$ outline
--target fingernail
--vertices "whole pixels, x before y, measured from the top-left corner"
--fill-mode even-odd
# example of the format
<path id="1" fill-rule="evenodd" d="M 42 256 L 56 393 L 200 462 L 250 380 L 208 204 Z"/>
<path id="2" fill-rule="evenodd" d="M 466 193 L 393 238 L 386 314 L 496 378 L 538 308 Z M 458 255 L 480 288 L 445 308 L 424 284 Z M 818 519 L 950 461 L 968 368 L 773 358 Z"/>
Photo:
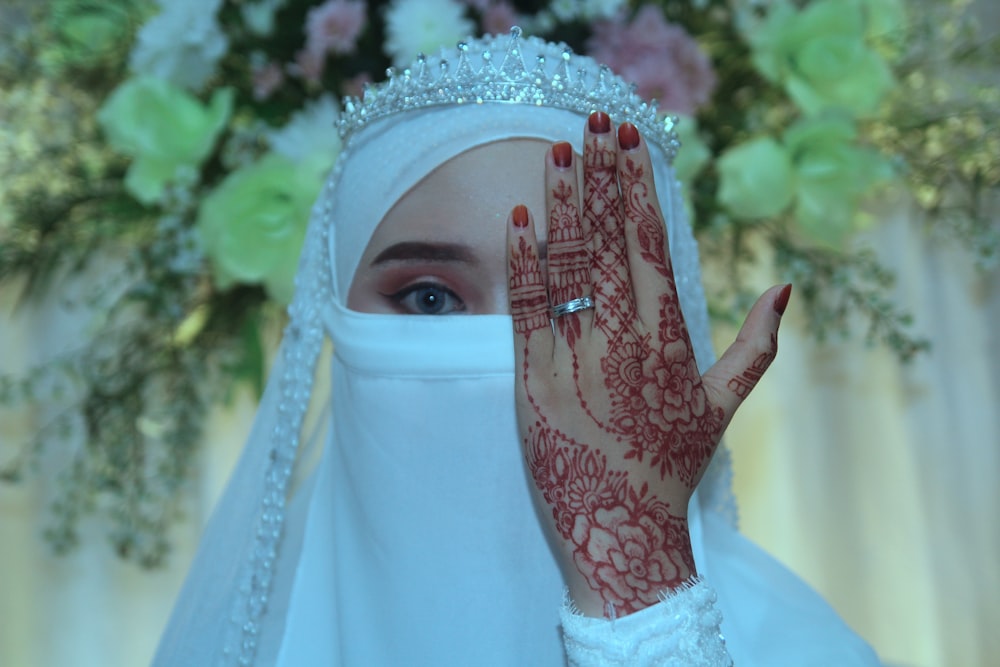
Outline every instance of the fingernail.
<path id="1" fill-rule="evenodd" d="M 553 145 L 552 150 L 554 162 L 556 167 L 565 169 L 570 167 L 572 163 L 573 150 L 571 145 L 567 142 L 560 142 Z"/>
<path id="2" fill-rule="evenodd" d="M 528 210 L 525 205 L 519 205 L 514 206 L 512 213 L 512 219 L 515 226 L 522 229 L 527 227 L 529 222 Z"/>
<path id="3" fill-rule="evenodd" d="M 639 145 L 640 137 L 637 129 L 632 123 L 626 122 L 618 128 L 618 139 L 620 148 L 624 150 L 631 150 L 635 148 Z"/>
<path id="4" fill-rule="evenodd" d="M 594 111 L 589 117 L 588 124 L 591 132 L 597 134 L 602 134 L 610 132 L 611 128 L 610 118 L 606 113 L 599 111 Z"/>
<path id="5" fill-rule="evenodd" d="M 774 309 L 779 316 L 783 315 L 787 307 L 792 289 L 792 284 L 789 283 L 785 285 L 779 293 L 774 302 Z"/>

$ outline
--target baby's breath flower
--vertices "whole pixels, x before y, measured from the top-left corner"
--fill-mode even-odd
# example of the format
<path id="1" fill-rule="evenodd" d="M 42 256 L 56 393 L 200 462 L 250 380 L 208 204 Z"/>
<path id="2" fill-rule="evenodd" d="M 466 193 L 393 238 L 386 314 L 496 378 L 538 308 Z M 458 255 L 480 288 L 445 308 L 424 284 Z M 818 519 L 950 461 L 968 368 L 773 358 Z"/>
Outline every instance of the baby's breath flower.
<path id="1" fill-rule="evenodd" d="M 134 72 L 158 77 L 188 90 L 197 91 L 202 89 L 214 73 L 218 62 L 228 49 L 228 39 L 215 19 L 221 5 L 221 0 L 160 0 L 161 13 L 145 24 L 138 36 L 138 41 L 130 56 L 130 66 Z"/>
<path id="2" fill-rule="evenodd" d="M 338 102 L 330 95 L 324 95 L 295 114 L 289 123 L 280 129 L 272 131 L 267 134 L 268 141 L 275 152 L 298 164 L 304 165 L 321 177 L 332 167 L 341 149 L 341 140 L 335 128 L 335 123 L 338 117 Z"/>
<path id="3" fill-rule="evenodd" d="M 403 67 L 420 53 L 434 53 L 444 46 L 453 46 L 459 41 L 473 34 L 476 25 L 465 15 L 465 7 L 454 0 L 394 0 L 385 13 L 387 35 L 384 50 L 396 66 Z"/>
<path id="4" fill-rule="evenodd" d="M 240 5 L 240 10 L 244 23 L 251 32 L 259 36 L 269 36 L 274 32 L 275 15 L 279 9 L 284 6 L 286 0 L 257 0 Z"/>

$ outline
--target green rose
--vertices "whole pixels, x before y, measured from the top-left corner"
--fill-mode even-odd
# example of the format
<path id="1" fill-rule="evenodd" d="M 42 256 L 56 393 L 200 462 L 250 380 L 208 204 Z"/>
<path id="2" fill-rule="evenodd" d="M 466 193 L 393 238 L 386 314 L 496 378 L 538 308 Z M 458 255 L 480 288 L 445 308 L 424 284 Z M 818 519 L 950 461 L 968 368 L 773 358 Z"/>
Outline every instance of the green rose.
<path id="1" fill-rule="evenodd" d="M 845 234 L 852 230 L 861 199 L 873 186 L 890 176 L 889 164 L 877 153 L 857 145 L 855 127 L 852 121 L 843 117 L 805 119 L 793 125 L 785 134 L 784 141 L 792 160 L 796 183 L 796 199 L 794 216 L 798 224 L 815 239 L 831 244 L 837 244 Z"/>
<path id="2" fill-rule="evenodd" d="M 113 63 L 124 57 L 133 34 L 151 7 L 150 3 L 143 0 L 54 0 L 49 7 L 48 26 L 53 39 L 42 52 L 40 58 L 44 65 L 58 73 L 64 66 L 90 68 Z"/>
<path id="3" fill-rule="evenodd" d="M 98 113 L 98 120 L 111 146 L 134 159 L 124 180 L 127 190 L 140 201 L 149 204 L 160 202 L 167 184 L 189 178 L 211 151 L 218 136 L 224 128 L 231 112 L 233 95 L 230 89 L 217 89 L 207 107 L 183 90 L 161 79 L 150 77 L 138 77 L 126 81 L 113 92 Z"/>
<path id="4" fill-rule="evenodd" d="M 234 171 L 201 202 L 196 225 L 204 248 L 213 263 L 217 287 L 224 289 L 235 283 L 262 283 L 272 297 L 284 303 L 290 302 L 293 291 L 294 276 L 312 204 L 322 187 L 322 180 L 311 166 L 295 163 L 279 154 L 269 153 L 257 162 Z"/>
<path id="5" fill-rule="evenodd" d="M 908 20 L 903 0 L 861 0 L 866 20 L 867 36 L 881 54 L 891 62 L 897 60 L 906 50 Z"/>
<path id="6" fill-rule="evenodd" d="M 885 35 L 904 31 L 907 20 L 906 10 L 903 0 L 861 0 L 861 5 L 866 18 L 867 34 L 868 38 L 877 38 Z"/>
<path id="7" fill-rule="evenodd" d="M 882 57 L 867 44 L 866 37 L 868 29 L 860 0 L 819 0 L 798 11 L 786 2 L 774 5 L 757 31 L 750 35 L 754 65 L 768 78 L 783 85 L 795 103 L 807 114 L 814 114 L 826 108 L 835 107 L 859 116 L 872 114 L 893 84 L 891 72 Z"/>
<path id="8" fill-rule="evenodd" d="M 677 178 L 684 183 L 690 183 L 705 165 L 711 156 L 710 152 L 706 144 L 700 138 L 696 119 L 687 116 L 679 118 L 676 128 L 681 145 L 673 164 Z"/>
<path id="9" fill-rule="evenodd" d="M 718 201 L 735 217 L 749 219 L 770 217 L 779 214 L 791 203 L 794 195 L 794 181 L 790 157 L 786 149 L 771 137 L 760 137 L 726 150 L 718 159 L 717 168 L 719 179 Z"/>

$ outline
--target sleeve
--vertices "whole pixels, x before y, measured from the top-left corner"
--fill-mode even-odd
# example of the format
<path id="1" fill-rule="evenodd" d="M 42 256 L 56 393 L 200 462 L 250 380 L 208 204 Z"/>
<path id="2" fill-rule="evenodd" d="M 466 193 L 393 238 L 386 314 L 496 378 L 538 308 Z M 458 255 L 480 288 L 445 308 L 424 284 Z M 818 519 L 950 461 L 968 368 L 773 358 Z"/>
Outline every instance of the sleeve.
<path id="1" fill-rule="evenodd" d="M 685 666 L 708 667 L 727 667 L 733 664 L 725 645 L 721 630 L 722 615 L 716 605 L 716 593 L 703 580 L 695 579 L 688 585 L 674 590 L 658 604 L 619 619 L 609 620 L 580 615 L 568 598 L 561 611 L 563 635 L 569 664 L 573 667 L 678 667 Z"/>

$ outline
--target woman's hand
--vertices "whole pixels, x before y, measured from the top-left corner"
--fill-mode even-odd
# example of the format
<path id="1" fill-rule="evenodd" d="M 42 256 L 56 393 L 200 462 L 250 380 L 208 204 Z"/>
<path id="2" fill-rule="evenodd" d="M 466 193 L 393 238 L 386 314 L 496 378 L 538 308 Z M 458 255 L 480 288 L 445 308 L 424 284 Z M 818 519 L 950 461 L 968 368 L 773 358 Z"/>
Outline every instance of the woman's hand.
<path id="1" fill-rule="evenodd" d="M 660 593 L 675 588 L 696 574 L 688 531 L 686 506 L 734 412 L 772 361 L 777 349 L 777 328 L 791 288 L 772 288 L 755 304 L 736 342 L 704 377 L 699 373 L 679 304 L 647 147 L 634 126 L 623 123 L 615 137 L 607 114 L 592 114 L 585 132 L 582 193 L 570 144 L 555 144 L 546 156 L 547 262 L 541 262 L 530 214 L 524 206 L 514 208 L 508 224 L 508 268 L 510 307 L 514 324 L 518 374 L 516 403 L 524 454 L 535 488 L 535 498 L 555 539 L 572 599 L 586 615 L 626 615 L 656 603 Z M 550 307 L 590 296 L 595 306 L 550 320 Z"/>

